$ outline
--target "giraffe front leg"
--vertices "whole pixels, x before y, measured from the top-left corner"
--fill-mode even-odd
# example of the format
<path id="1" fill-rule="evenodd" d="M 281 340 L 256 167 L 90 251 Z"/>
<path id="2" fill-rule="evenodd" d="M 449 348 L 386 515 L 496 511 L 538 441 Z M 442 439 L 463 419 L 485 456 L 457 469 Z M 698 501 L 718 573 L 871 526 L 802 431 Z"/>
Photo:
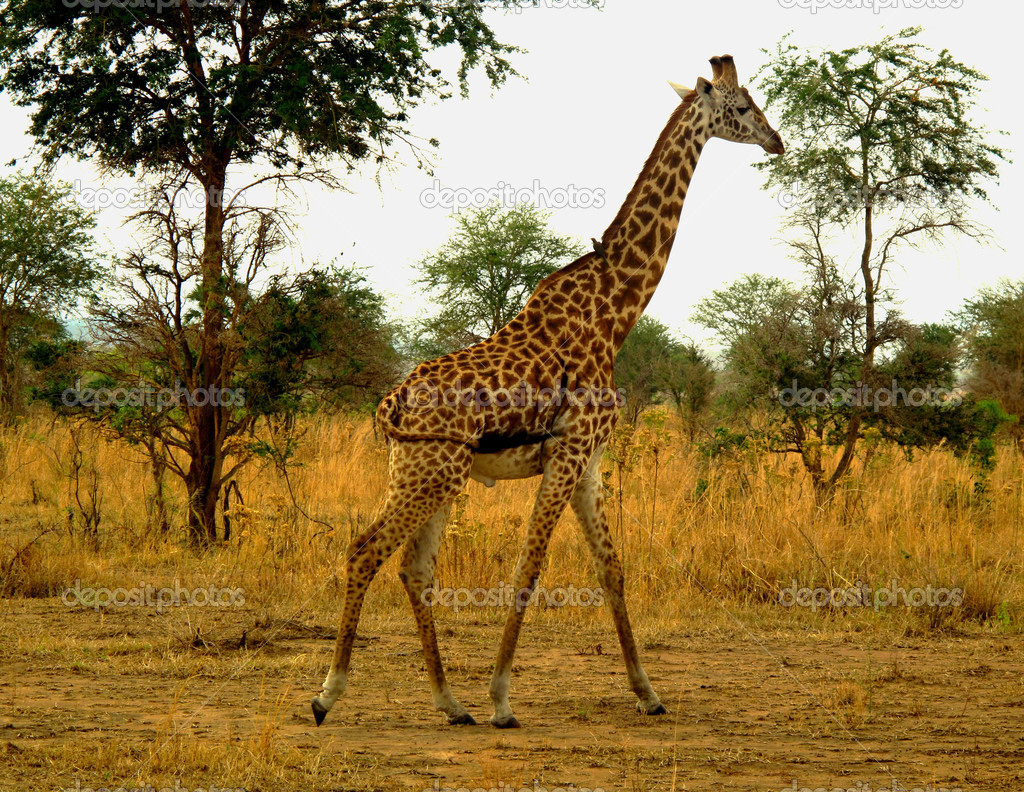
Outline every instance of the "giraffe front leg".
<path id="1" fill-rule="evenodd" d="M 600 477 L 600 467 L 604 449 L 600 449 L 594 456 L 588 469 L 579 483 L 571 500 L 572 507 L 581 525 L 593 558 L 599 583 L 604 590 L 615 624 L 631 688 L 638 697 L 637 709 L 648 715 L 666 714 L 667 710 L 653 690 L 640 661 L 629 619 L 624 594 L 624 578 L 621 563 L 614 549 L 603 506 L 603 489 Z"/>
<path id="2" fill-rule="evenodd" d="M 490 723 L 497 728 L 518 728 L 520 724 L 513 714 L 509 702 L 510 675 L 515 651 L 527 603 L 535 590 L 553 528 L 568 502 L 583 466 L 569 461 L 552 461 L 546 466 L 513 579 L 515 600 L 508 613 L 489 690 L 494 709 Z"/>
<path id="3" fill-rule="evenodd" d="M 474 725 L 475 721 L 465 708 L 453 697 L 446 679 L 443 663 L 439 652 L 431 606 L 425 595 L 432 584 L 437 552 L 448 516 L 448 506 L 437 511 L 407 542 L 400 567 L 399 575 L 407 592 L 417 624 L 435 707 L 446 714 L 450 725 Z"/>

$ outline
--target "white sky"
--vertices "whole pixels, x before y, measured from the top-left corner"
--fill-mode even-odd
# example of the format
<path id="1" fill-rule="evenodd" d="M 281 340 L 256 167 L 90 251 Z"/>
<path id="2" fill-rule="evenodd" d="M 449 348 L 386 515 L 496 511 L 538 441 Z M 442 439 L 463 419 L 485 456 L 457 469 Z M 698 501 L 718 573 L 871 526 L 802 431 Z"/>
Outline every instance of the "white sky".
<path id="1" fill-rule="evenodd" d="M 423 206 L 422 195 L 437 180 L 445 188 L 495 188 L 501 181 L 520 189 L 537 184 L 556 195 L 571 186 L 605 198 L 601 206 L 556 209 L 550 223 L 557 231 L 587 239 L 600 236 L 627 193 L 677 100 L 666 79 L 692 85 L 698 75 L 710 77 L 709 56 L 733 53 L 742 83 L 755 73 L 780 37 L 790 30 L 797 46 L 834 49 L 865 43 L 913 24 L 926 28 L 920 40 L 935 49 L 949 48 L 954 57 L 990 76 L 979 100 L 979 122 L 1011 133 L 997 142 L 1011 150 L 1018 148 L 1022 106 L 1018 65 L 1019 29 L 1005 0 L 959 0 L 960 8 L 824 8 L 817 11 L 761 0 L 700 4 L 670 0 L 607 0 L 603 10 L 571 7 L 574 0 L 541 0 L 541 7 L 513 13 L 489 12 L 500 39 L 528 49 L 513 62 L 528 81 L 513 80 L 492 95 L 482 75 L 474 75 L 472 96 L 421 108 L 411 118 L 415 134 L 441 139 L 433 177 L 409 164 L 375 184 L 372 170 L 349 176 L 337 169 L 351 193 L 308 190 L 293 210 L 298 230 L 290 265 L 296 267 L 337 257 L 366 269 L 369 278 L 387 297 L 393 316 L 410 318 L 428 307 L 422 294 L 412 286 L 414 261 L 446 240 L 454 226 L 447 209 Z M 800 277 L 778 240 L 784 211 L 777 197 L 761 189 L 762 177 L 750 164 L 768 156 L 758 147 L 714 140 L 705 148 L 691 185 L 668 270 L 648 311 L 681 334 L 702 340 L 704 331 L 687 321 L 694 305 L 709 293 L 748 272 Z M 980 286 L 1003 276 L 1021 278 L 1024 191 L 1019 163 L 1002 166 L 1001 183 L 988 192 L 998 211 L 982 205 L 973 216 L 992 229 L 1000 246 L 981 247 L 968 240 L 955 241 L 941 249 L 903 253 L 891 275 L 907 316 L 914 321 L 940 321 Z M 3 167 L 11 157 L 31 165 L 28 114 L 0 94 L 0 139 Z M 98 235 L 111 253 L 130 245 L 132 228 L 120 225 L 126 210 L 102 210 Z M 58 177 L 90 187 L 131 188 L 132 180 L 103 181 L 90 165 L 68 160 L 58 165 Z M 882 0 L 886 2 L 945 4 L 951 0 Z"/>

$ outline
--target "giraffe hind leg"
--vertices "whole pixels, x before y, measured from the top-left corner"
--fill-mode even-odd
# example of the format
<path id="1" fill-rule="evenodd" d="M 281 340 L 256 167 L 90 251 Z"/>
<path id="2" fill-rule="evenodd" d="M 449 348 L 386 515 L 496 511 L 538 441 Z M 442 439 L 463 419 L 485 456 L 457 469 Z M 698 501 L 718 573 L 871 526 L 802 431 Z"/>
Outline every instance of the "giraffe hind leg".
<path id="1" fill-rule="evenodd" d="M 395 443 L 391 453 L 388 491 L 378 515 L 367 529 L 355 539 L 350 547 L 347 565 L 346 592 L 332 663 L 319 695 L 311 701 L 315 722 L 320 725 L 346 687 L 352 648 L 366 591 L 379 568 L 415 531 L 426 523 L 465 486 L 471 462 L 471 452 L 462 444 L 445 442 L 407 444 Z"/>
<path id="2" fill-rule="evenodd" d="M 509 702 L 510 679 L 514 655 L 525 612 L 525 604 L 535 591 L 553 528 L 568 502 L 583 467 L 570 453 L 561 449 L 547 463 L 513 578 L 515 600 L 508 612 L 490 685 L 489 694 L 495 709 L 489 723 L 498 728 L 518 728 L 520 724 L 513 714 Z"/>
<path id="3" fill-rule="evenodd" d="M 625 602 L 623 573 L 621 563 L 614 549 L 604 511 L 602 486 L 600 478 L 600 463 L 602 452 L 598 451 L 572 497 L 571 505 L 582 528 L 593 558 L 599 582 L 603 589 L 611 611 L 625 662 L 630 685 L 638 699 L 637 709 L 648 715 L 666 714 L 667 710 L 656 695 L 642 666 L 633 635 Z"/>
<path id="4" fill-rule="evenodd" d="M 448 516 L 448 504 L 439 510 L 406 541 L 399 576 L 407 592 L 417 624 L 435 707 L 447 716 L 450 725 L 474 725 L 475 721 L 465 708 L 453 697 L 446 679 L 443 663 L 439 652 L 431 606 L 426 596 L 433 582 L 433 576 L 437 553 Z"/>

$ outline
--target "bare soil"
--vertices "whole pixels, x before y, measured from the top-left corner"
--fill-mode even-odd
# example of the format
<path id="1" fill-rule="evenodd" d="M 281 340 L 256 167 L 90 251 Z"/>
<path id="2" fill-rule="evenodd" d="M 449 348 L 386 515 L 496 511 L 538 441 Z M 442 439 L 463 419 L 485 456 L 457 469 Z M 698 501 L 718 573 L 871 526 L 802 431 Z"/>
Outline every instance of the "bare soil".
<path id="1" fill-rule="evenodd" d="M 168 615 L 141 608 L 110 609 L 103 613 L 64 606 L 59 599 L 8 600 L 0 619 L 0 786 L 2 790 L 137 787 L 177 782 L 182 790 L 236 787 L 279 790 L 564 788 L 718 790 L 847 789 L 876 791 L 900 782 L 906 789 L 1024 790 L 1024 641 L 994 632 L 906 635 L 890 638 L 833 624 L 786 630 L 692 629 L 664 635 L 642 648 L 645 666 L 670 715 L 650 718 L 636 713 L 612 629 L 583 631 L 527 622 L 517 655 L 512 707 L 524 728 L 501 732 L 488 725 L 487 683 L 501 624 L 466 622 L 442 631 L 442 651 L 451 662 L 450 683 L 480 725 L 450 728 L 432 708 L 417 639 L 408 613 L 386 621 L 369 620 L 355 655 L 348 691 L 318 730 L 307 706 L 326 669 L 332 645 L 328 630 L 264 621 L 242 610 L 207 619 L 190 641 L 169 637 Z"/>

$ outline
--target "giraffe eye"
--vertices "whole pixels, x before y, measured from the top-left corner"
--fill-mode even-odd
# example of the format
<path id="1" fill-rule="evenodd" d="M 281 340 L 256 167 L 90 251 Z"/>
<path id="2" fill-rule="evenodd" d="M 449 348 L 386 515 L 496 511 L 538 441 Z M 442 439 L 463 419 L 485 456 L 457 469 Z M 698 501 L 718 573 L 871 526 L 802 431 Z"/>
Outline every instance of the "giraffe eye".
<path id="1" fill-rule="evenodd" d="M 743 115 L 749 111 L 751 109 L 748 107 L 742 107 L 737 110 L 738 114 Z"/>

